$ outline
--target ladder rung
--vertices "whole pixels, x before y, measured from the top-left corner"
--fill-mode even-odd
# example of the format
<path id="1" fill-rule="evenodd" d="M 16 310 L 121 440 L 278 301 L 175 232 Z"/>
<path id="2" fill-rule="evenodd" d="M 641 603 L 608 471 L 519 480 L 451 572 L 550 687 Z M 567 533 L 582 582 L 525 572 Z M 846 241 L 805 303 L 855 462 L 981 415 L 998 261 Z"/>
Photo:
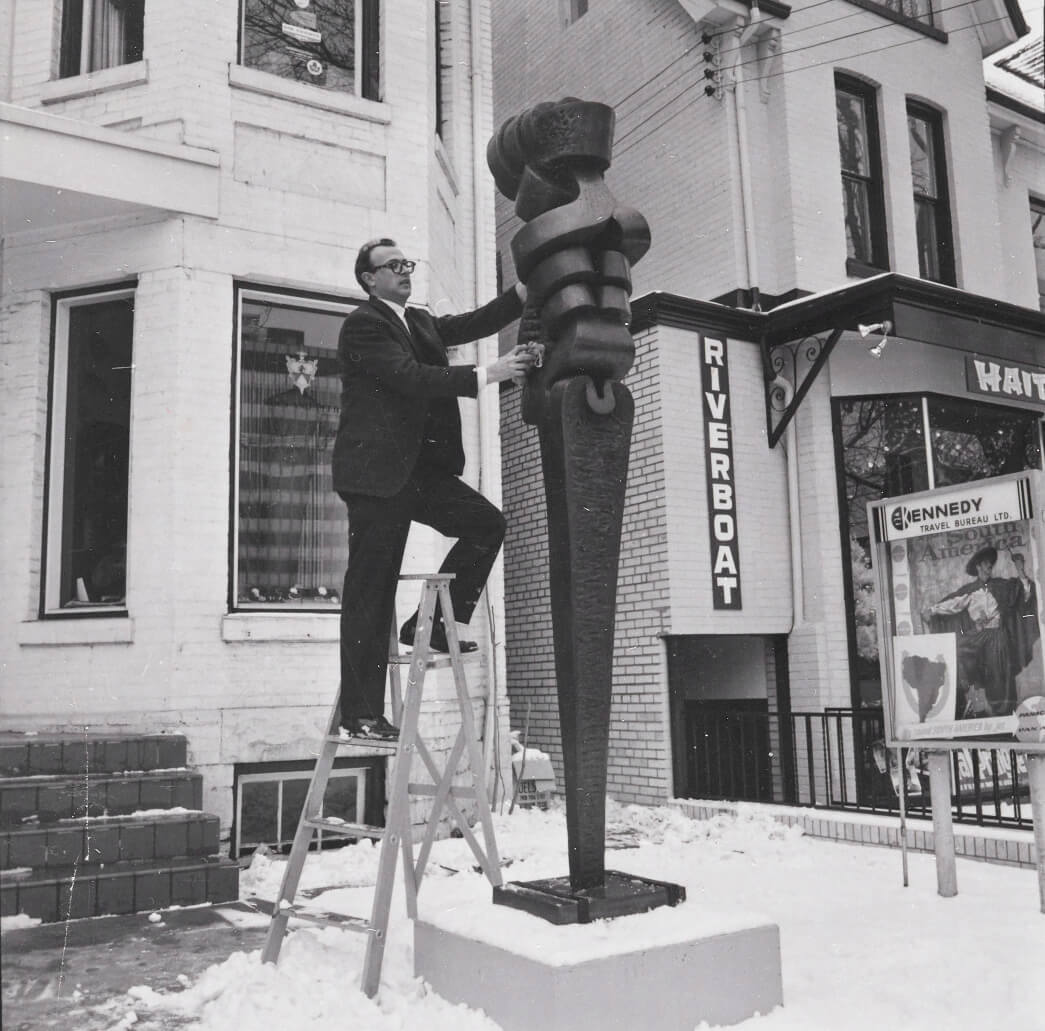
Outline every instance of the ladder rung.
<path id="1" fill-rule="evenodd" d="M 434 657 L 430 655 L 425 664 L 427 668 L 444 668 L 451 665 L 452 659 L 451 655 L 441 654 Z M 388 661 L 391 665 L 410 665 L 414 659 L 410 653 L 402 653 L 397 655 L 390 655 Z"/>
<path id="2" fill-rule="evenodd" d="M 348 930 L 355 930 L 365 933 L 375 933 L 376 929 L 365 918 L 326 911 L 314 911 L 306 910 L 294 904 L 282 903 L 279 907 L 280 912 L 292 918 L 328 926 L 335 926 Z M 275 916 L 276 906 L 272 901 L 252 896 L 245 901 L 259 912 Z"/>
<path id="3" fill-rule="evenodd" d="M 384 739 L 365 737 L 350 737 L 344 734 L 326 735 L 323 739 L 328 742 L 333 742 L 346 747 L 361 747 L 369 749 L 376 753 L 382 754 L 395 751 L 398 746 L 398 739 Z"/>
<path id="4" fill-rule="evenodd" d="M 425 796 L 435 796 L 437 792 L 436 786 L 432 784 L 410 783 L 408 789 L 411 794 Z M 476 793 L 474 787 L 462 786 L 451 786 L 449 790 L 450 796 L 456 798 L 476 798 Z"/>
<path id="5" fill-rule="evenodd" d="M 304 823 L 308 826 L 347 837 L 365 837 L 379 839 L 385 835 L 385 828 L 372 825 L 360 824 L 352 824 L 341 820 L 328 818 L 317 817 L 305 819 Z"/>

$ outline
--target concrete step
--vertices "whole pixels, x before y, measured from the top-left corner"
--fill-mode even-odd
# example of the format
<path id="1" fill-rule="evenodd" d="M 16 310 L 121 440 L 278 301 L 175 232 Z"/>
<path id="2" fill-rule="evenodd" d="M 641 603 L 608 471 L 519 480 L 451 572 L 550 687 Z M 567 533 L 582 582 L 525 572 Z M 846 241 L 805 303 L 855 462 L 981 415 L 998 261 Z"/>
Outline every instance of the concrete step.
<path id="1" fill-rule="evenodd" d="M 202 807 L 202 775 L 182 769 L 154 769 L 140 772 L 106 773 L 74 776 L 61 774 L 0 778 L 0 828 L 20 827 L 34 817 L 38 823 L 50 824 L 62 819 L 130 814 L 140 810 L 182 808 L 199 811 Z"/>
<path id="2" fill-rule="evenodd" d="M 92 773 L 109 773 L 144 770 L 167 769 L 186 766 L 187 744 L 185 736 L 160 734 L 126 734 L 102 731 L 38 733 L 2 731 L 0 735 L 0 776 L 23 776 L 66 773 L 83 776 Z"/>
<path id="3" fill-rule="evenodd" d="M 157 861 L 123 861 L 95 866 L 68 866 L 39 869 L 24 868 L 0 873 L 0 916 L 25 914 L 45 922 L 147 911 L 161 908 L 233 901 L 238 897 L 239 865 L 230 860 L 214 857 L 184 857 Z"/>
<path id="4" fill-rule="evenodd" d="M 0 832 L 0 869 L 60 867 L 76 863 L 94 865 L 107 864 L 123 861 L 159 860 L 178 857 L 201 857 L 217 853 L 219 848 L 219 819 L 215 816 L 199 812 L 179 811 L 161 813 L 152 811 L 127 816 L 62 820 L 49 825 L 32 822 Z"/>

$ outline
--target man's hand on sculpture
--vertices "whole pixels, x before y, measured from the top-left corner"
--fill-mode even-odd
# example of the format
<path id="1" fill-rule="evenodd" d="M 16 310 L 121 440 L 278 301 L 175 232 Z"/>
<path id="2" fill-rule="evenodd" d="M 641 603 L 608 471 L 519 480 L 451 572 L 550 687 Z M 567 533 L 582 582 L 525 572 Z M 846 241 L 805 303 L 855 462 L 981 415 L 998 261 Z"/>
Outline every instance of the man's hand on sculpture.
<path id="1" fill-rule="evenodd" d="M 496 383 L 510 379 L 517 384 L 524 382 L 527 374 L 534 365 L 536 360 L 536 356 L 517 345 L 511 351 L 485 367 L 488 383 Z"/>

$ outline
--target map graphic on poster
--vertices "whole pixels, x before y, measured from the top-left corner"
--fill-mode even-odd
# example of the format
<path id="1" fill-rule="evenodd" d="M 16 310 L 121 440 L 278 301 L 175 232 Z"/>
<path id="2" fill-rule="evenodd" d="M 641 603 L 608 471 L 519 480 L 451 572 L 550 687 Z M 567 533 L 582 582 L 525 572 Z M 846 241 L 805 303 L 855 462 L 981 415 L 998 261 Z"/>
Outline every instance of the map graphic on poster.
<path id="1" fill-rule="evenodd" d="M 894 639 L 894 681 L 899 687 L 895 697 L 897 722 L 905 725 L 920 724 L 927 730 L 939 724 L 950 725 L 955 720 L 956 700 L 956 642 L 953 634 L 928 634 Z"/>
<path id="2" fill-rule="evenodd" d="M 892 739 L 902 741 L 1015 736 L 1018 706 L 1027 699 L 1045 695 L 1045 669 L 1042 658 L 1039 602 L 1041 574 L 1034 494 L 1040 472 L 1001 477 L 870 504 L 868 521 L 873 527 L 873 561 L 878 587 L 879 641 L 889 641 L 889 656 L 882 655 Z"/>

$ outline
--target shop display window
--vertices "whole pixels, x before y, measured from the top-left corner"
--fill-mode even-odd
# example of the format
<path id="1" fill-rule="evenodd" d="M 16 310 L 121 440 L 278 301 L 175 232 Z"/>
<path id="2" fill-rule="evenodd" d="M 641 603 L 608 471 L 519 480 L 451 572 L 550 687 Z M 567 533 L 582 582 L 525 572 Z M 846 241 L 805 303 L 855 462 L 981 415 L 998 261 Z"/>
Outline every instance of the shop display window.
<path id="1" fill-rule="evenodd" d="M 1041 467 L 1041 434 L 1039 413 L 953 397 L 910 395 L 840 398 L 834 400 L 836 442 L 840 477 L 844 570 L 847 583 L 853 706 L 862 709 L 880 707 L 883 674 L 880 667 L 877 616 L 878 597 L 871 562 L 871 534 L 867 519 L 868 504 L 885 499 Z"/>
<path id="2" fill-rule="evenodd" d="M 242 290 L 239 294 L 239 343 L 237 376 L 236 425 L 234 608 L 337 610 L 347 556 L 347 523 L 344 505 L 332 487 L 331 456 L 339 418 L 340 386 L 337 345 L 341 324 L 350 307 L 281 295 Z"/>

